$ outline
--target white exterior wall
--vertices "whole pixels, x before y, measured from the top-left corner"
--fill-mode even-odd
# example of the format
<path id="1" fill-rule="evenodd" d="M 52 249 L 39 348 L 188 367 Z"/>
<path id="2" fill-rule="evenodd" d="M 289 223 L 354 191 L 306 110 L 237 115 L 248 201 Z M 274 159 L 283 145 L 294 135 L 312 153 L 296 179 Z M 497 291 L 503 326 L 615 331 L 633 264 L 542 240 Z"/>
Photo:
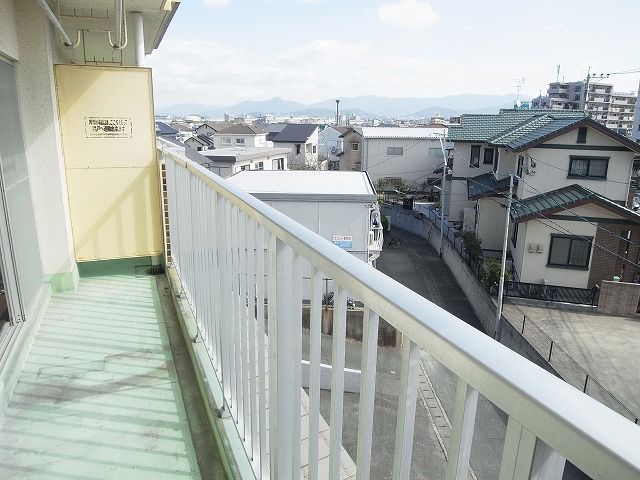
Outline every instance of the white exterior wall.
<path id="1" fill-rule="evenodd" d="M 453 169 L 451 185 L 451 195 L 448 203 L 449 207 L 445 212 L 451 220 L 459 220 L 463 214 L 464 208 L 475 208 L 475 202 L 468 200 L 467 180 L 456 180 L 457 177 L 474 177 L 487 172 L 481 168 L 474 168 L 470 167 L 469 162 L 471 150 L 471 145 L 482 145 L 483 149 L 485 144 L 456 143 L 454 153 Z M 480 162 L 482 162 L 482 148 Z"/>
<path id="2" fill-rule="evenodd" d="M 532 186 L 527 186 L 521 181 L 516 194 L 523 199 L 540 194 L 535 191 L 546 192 L 577 183 L 614 201 L 627 201 L 629 182 L 632 170 L 634 152 L 597 150 L 533 148 L 525 152 L 536 161 L 535 175 L 523 174 L 523 180 Z M 568 173 L 571 155 L 602 157 L 609 157 L 607 176 L 606 181 L 602 180 L 581 178 L 568 178 Z M 617 147 L 621 145 L 598 131 L 589 128 L 587 135 L 587 145 L 610 146 Z M 545 143 L 559 145 L 576 145 L 577 131 L 573 131 L 555 138 Z"/>
<path id="3" fill-rule="evenodd" d="M 352 248 L 345 249 L 364 262 L 368 262 L 368 238 L 370 226 L 369 221 L 369 208 L 366 203 L 342 201 L 306 201 L 266 200 L 266 203 L 331 242 L 334 235 L 351 235 L 353 239 Z"/>
<path id="4" fill-rule="evenodd" d="M 0 55 L 16 58 L 15 68 L 17 79 L 25 148 L 34 213 L 43 272 L 47 276 L 72 274 L 76 271 L 68 204 L 66 181 L 60 139 L 57 104 L 53 75 L 53 63 L 65 63 L 58 51 L 58 39 L 43 12 L 36 2 L 0 0 Z"/>
<path id="5" fill-rule="evenodd" d="M 506 216 L 506 209 L 500 205 L 507 203 L 505 198 L 487 197 L 478 201 L 477 220 L 477 235 L 482 241 L 482 248 L 486 250 L 498 250 L 502 251 Z"/>
<path id="6" fill-rule="evenodd" d="M 527 223 L 526 235 L 521 235 L 520 230 L 518 237 L 522 243 L 521 247 L 524 251 L 519 253 L 520 267 L 516 266 L 521 281 L 531 283 L 544 283 L 545 279 L 549 284 L 580 288 L 588 288 L 589 270 L 547 266 L 552 233 L 562 234 L 557 229 L 565 229 L 576 235 L 582 236 L 595 237 L 596 227 L 589 223 L 584 222 L 562 221 L 554 220 L 552 223 L 543 219 L 539 221 L 531 221 Z M 531 243 L 543 245 L 543 253 L 530 253 L 527 246 Z M 593 256 L 593 247 L 590 254 Z"/>
<path id="7" fill-rule="evenodd" d="M 432 172 L 434 168 L 443 162 L 442 156 L 429 156 L 429 148 L 436 148 L 441 151 L 441 144 L 439 139 L 378 138 L 364 138 L 363 145 L 362 170 L 366 170 L 374 184 L 380 179 L 389 177 L 402 179 L 408 182 L 415 181 L 421 183 L 433 178 L 433 179 L 440 177 Z M 387 147 L 403 147 L 403 154 L 397 156 L 387 155 Z"/>
<path id="8" fill-rule="evenodd" d="M 222 148 L 245 147 L 262 147 L 266 146 L 266 133 L 264 134 L 253 135 L 237 134 L 214 134 L 212 137 L 215 149 Z M 244 143 L 237 144 L 235 139 L 244 139 Z M 226 138 L 230 143 L 224 143 Z"/>
<path id="9" fill-rule="evenodd" d="M 337 155 L 343 151 L 344 139 L 340 136 L 343 134 L 331 127 L 327 127 L 319 133 L 318 144 L 318 154 L 328 158 L 329 162 L 339 162 L 342 157 Z"/>

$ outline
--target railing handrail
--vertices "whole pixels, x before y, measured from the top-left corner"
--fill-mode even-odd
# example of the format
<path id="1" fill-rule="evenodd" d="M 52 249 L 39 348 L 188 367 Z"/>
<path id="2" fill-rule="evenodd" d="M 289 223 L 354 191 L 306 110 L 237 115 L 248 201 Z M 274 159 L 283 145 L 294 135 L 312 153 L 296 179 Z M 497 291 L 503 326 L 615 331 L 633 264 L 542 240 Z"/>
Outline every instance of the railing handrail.
<path id="1" fill-rule="evenodd" d="M 161 149 L 163 153 L 211 186 L 220 194 L 340 284 L 353 296 L 357 298 L 501 409 L 546 443 L 588 474 L 631 478 L 640 472 L 640 458 L 637 454 L 640 443 L 640 429 L 616 413 L 577 391 L 560 379 L 545 371 L 461 320 L 307 229 L 290 218 L 188 159 L 174 148 L 164 145 Z"/>

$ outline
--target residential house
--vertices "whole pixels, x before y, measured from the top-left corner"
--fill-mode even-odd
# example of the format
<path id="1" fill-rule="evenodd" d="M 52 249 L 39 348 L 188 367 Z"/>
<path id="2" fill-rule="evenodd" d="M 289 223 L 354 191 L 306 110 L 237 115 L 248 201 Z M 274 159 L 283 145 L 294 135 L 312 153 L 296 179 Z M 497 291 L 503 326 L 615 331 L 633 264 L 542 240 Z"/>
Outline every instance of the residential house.
<path id="1" fill-rule="evenodd" d="M 215 148 L 215 144 L 213 139 L 209 136 L 204 134 L 199 134 L 188 138 L 183 142 L 198 151 L 202 151 L 211 150 Z"/>
<path id="2" fill-rule="evenodd" d="M 172 128 L 178 131 L 176 138 L 178 141 L 183 142 L 192 136 L 196 135 L 194 127 L 191 123 L 183 122 L 172 122 L 168 124 Z"/>
<path id="3" fill-rule="evenodd" d="M 351 127 L 341 126 L 328 126 L 319 132 L 318 154 L 320 158 L 325 159 L 328 163 L 328 170 L 340 170 L 340 159 L 345 154 L 344 149 L 344 134 L 350 131 Z"/>
<path id="4" fill-rule="evenodd" d="M 311 124 L 288 124 L 276 135 L 272 137 L 274 147 L 282 147 L 289 148 L 291 151 L 288 164 L 290 169 L 307 169 L 322 170 L 327 168 L 326 162 L 321 164 L 318 160 L 318 126 Z M 267 136 L 268 141 L 271 136 Z"/>
<path id="5" fill-rule="evenodd" d="M 220 132 L 234 125 L 234 123 L 229 121 L 216 121 L 214 122 L 206 122 L 202 124 L 195 128 L 195 133 L 198 135 L 205 135 L 211 137 L 215 134 Z"/>
<path id="6" fill-rule="evenodd" d="M 640 151 L 640 146 L 602 125 L 581 112 L 503 110 L 497 115 L 463 115 L 461 126 L 449 128 L 449 139 L 455 142 L 455 152 L 448 192 L 448 219 L 465 219 L 467 228 L 476 230 L 485 250 L 502 250 L 506 220 L 504 207 L 509 189 L 510 173 L 515 173 L 513 213 L 509 247 L 514 259 L 515 276 L 521 281 L 587 288 L 604 279 L 611 279 L 617 270 L 620 251 L 633 262 L 637 261 L 631 238 L 639 234 L 635 216 L 630 214 L 626 206 L 634 154 Z M 601 246 L 610 245 L 607 235 L 613 235 L 615 246 L 613 250 Z M 471 215 L 463 215 L 465 209 L 473 211 Z M 551 204 L 545 204 L 548 198 L 555 198 Z M 628 277 L 634 274 L 626 267 Z"/>
<path id="7" fill-rule="evenodd" d="M 214 150 L 201 152 L 208 160 L 207 168 L 221 176 L 225 177 L 241 171 L 250 170 L 288 170 L 287 160 L 290 152 L 288 148 L 266 147 L 250 147 L 230 148 L 217 148 Z"/>
<path id="8" fill-rule="evenodd" d="M 234 124 L 211 135 L 214 142 L 214 148 L 251 147 L 265 147 L 272 146 L 266 142 L 267 133 L 259 128 L 251 125 L 241 124 Z"/>
<path id="9" fill-rule="evenodd" d="M 179 131 L 171 127 L 163 122 L 156 121 L 155 123 L 156 135 L 159 136 L 170 139 L 178 139 Z"/>
<path id="10" fill-rule="evenodd" d="M 339 166 L 340 170 L 347 171 L 354 170 L 358 171 L 362 170 L 362 153 L 363 137 L 361 131 L 351 126 L 348 131 L 344 132 L 342 135 L 343 151 L 340 157 Z"/>
<path id="11" fill-rule="evenodd" d="M 356 142 L 350 144 L 349 148 L 361 149 L 361 170 L 367 171 L 375 185 L 382 189 L 398 188 L 402 183 L 427 191 L 440 181 L 441 176 L 433 171 L 443 164 L 443 146 L 445 151 L 450 148 L 444 138 L 447 132 L 447 127 L 439 125 L 434 127 L 370 127 L 354 128 L 362 137 L 362 145 Z"/>

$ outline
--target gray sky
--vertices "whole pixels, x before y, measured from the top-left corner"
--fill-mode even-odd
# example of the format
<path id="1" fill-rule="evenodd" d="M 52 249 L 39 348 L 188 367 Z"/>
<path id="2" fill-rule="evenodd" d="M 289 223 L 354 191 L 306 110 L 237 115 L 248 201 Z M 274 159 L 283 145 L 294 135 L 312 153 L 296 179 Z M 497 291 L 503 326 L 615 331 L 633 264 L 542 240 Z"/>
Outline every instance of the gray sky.
<path id="1" fill-rule="evenodd" d="M 560 64 L 559 80 L 573 81 L 585 78 L 589 65 L 592 74 L 611 73 L 608 79 L 594 81 L 613 83 L 616 91 L 637 91 L 640 78 L 640 48 L 634 26 L 640 16 L 640 0 L 610 0 L 606 2 L 587 0 L 429 0 L 183 0 L 158 50 L 148 57 L 148 65 L 153 67 L 155 103 L 160 107 L 180 103 L 200 103 L 227 107 L 245 100 L 264 100 L 277 97 L 302 103 L 311 103 L 334 98 L 370 95 L 393 97 L 437 97 L 464 93 L 491 94 L 516 93 L 518 81 L 525 79 L 520 93 L 535 97 L 555 79 Z"/>

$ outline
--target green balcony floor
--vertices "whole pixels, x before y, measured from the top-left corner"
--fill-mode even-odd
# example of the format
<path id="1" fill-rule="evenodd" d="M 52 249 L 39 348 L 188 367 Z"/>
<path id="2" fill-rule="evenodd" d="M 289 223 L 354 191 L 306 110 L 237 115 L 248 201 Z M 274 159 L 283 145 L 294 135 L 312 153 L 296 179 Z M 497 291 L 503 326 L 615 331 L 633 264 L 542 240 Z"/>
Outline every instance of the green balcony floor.
<path id="1" fill-rule="evenodd" d="M 101 277 L 82 278 L 76 292 L 53 294 L 0 428 L 0 478 L 125 479 L 201 478 L 197 460 L 154 277 L 114 275 Z"/>

